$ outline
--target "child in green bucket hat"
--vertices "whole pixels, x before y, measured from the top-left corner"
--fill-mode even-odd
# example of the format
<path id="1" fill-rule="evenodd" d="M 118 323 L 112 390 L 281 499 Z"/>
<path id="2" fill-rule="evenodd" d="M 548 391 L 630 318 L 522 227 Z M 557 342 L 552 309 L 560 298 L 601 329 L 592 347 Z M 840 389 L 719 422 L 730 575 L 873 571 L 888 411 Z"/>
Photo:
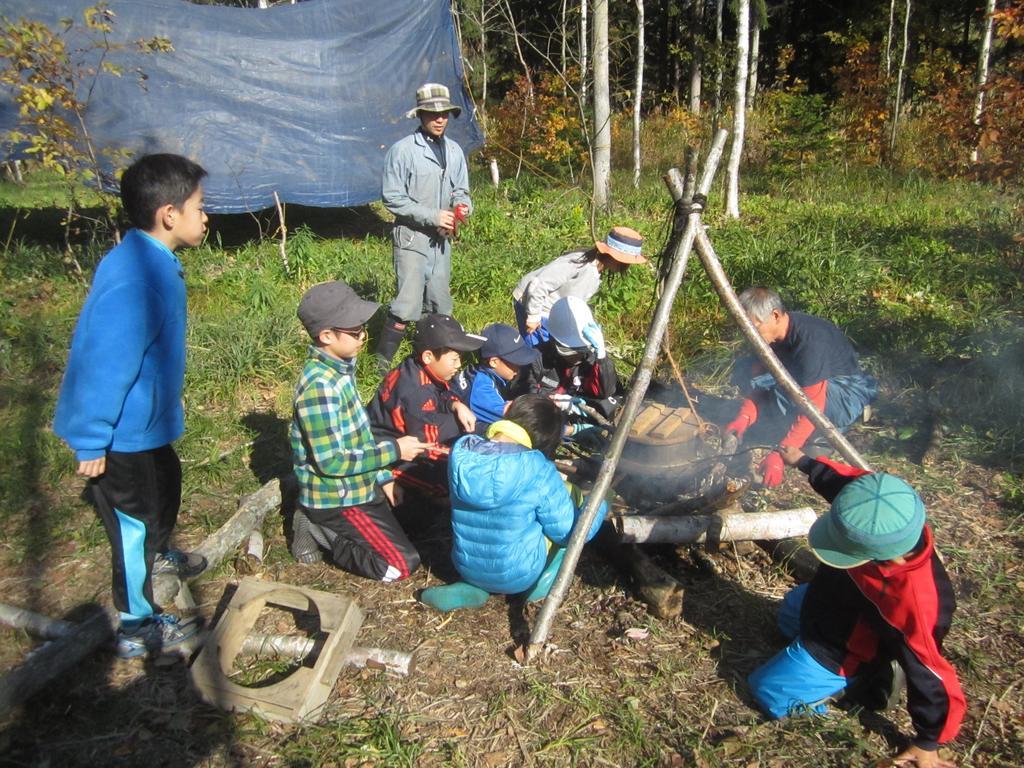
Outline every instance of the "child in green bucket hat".
<path id="1" fill-rule="evenodd" d="M 830 509 L 815 522 L 808 535 L 809 545 L 822 564 L 813 580 L 788 592 L 777 616 L 780 629 L 793 642 L 749 677 L 750 689 L 759 707 L 773 719 L 801 713 L 824 713 L 827 701 L 845 693 L 846 701 L 870 707 L 869 697 L 881 687 L 892 688 L 893 673 L 903 671 L 908 689 L 908 708 L 916 733 L 909 746 L 893 759 L 894 765 L 953 766 L 937 754 L 938 746 L 956 737 L 967 706 L 954 667 L 942 656 L 942 642 L 949 629 L 955 605 L 952 587 L 934 544 L 922 499 L 910 485 L 892 474 L 867 472 L 823 458 L 811 459 L 795 447 L 781 450 L 784 461 L 807 474 L 812 487 L 832 504 Z"/>

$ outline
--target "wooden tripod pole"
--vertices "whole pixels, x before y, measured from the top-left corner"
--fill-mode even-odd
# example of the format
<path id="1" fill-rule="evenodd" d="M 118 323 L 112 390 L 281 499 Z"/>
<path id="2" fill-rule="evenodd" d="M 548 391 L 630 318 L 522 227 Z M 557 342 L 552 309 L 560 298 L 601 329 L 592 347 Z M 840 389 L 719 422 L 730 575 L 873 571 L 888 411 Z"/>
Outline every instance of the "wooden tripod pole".
<path id="1" fill-rule="evenodd" d="M 689 205 L 687 226 L 675 245 L 672 256 L 672 266 L 651 322 L 643 357 L 634 377 L 620 418 L 584 509 L 573 529 L 559 573 L 542 607 L 525 652 L 525 659 L 530 660 L 540 653 L 547 639 L 554 615 L 563 601 L 576 567 L 586 536 L 608 491 L 630 429 L 645 396 L 669 321 L 673 304 L 684 274 L 687 261 L 697 235 L 704 229 L 701 220 L 703 201 L 710 189 L 727 137 L 727 132 L 723 128 L 715 135 L 694 201 L 683 201 Z M 665 183 L 681 192 L 685 185 L 674 168 Z"/>

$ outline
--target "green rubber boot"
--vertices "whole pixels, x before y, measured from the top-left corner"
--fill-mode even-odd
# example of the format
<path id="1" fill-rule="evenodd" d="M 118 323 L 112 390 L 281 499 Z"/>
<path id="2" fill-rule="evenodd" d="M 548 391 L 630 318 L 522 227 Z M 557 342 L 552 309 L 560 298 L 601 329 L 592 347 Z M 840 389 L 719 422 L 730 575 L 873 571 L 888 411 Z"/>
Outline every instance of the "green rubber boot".
<path id="1" fill-rule="evenodd" d="M 490 597 L 489 593 L 482 589 L 465 582 L 456 582 L 451 584 L 426 588 L 419 594 L 419 600 L 425 604 L 443 612 L 448 612 L 459 609 L 482 607 Z"/>
<path id="2" fill-rule="evenodd" d="M 566 551 L 564 547 L 553 548 L 549 556 L 549 559 L 537 581 L 526 594 L 526 600 L 530 602 L 542 600 L 546 598 L 556 578 Z"/>

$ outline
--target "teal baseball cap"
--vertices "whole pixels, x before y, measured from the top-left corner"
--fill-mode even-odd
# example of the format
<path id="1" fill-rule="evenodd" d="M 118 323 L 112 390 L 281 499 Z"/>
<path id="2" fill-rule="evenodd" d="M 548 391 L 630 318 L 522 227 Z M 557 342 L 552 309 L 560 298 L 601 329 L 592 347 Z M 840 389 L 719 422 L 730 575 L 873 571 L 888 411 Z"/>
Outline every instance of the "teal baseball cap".
<path id="1" fill-rule="evenodd" d="M 813 552 L 823 562 L 839 569 L 849 569 L 871 561 L 882 561 L 901 556 L 912 550 L 918 542 L 926 519 L 924 503 L 916 491 L 902 479 L 886 473 L 870 473 L 859 477 L 848 483 L 835 498 L 829 511 L 813 524 L 808 535 L 808 542 Z"/>

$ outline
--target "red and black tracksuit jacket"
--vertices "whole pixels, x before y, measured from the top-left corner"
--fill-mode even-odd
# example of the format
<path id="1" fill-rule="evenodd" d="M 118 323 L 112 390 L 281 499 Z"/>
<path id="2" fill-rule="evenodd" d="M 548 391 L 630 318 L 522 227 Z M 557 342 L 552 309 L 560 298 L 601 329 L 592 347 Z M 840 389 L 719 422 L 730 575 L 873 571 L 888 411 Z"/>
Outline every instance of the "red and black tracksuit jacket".
<path id="1" fill-rule="evenodd" d="M 605 418 L 611 419 L 621 404 L 624 392 L 612 360 L 608 357 L 598 359 L 592 352 L 570 365 L 566 365 L 562 357 L 556 352 L 554 339 L 539 345 L 541 358 L 534 373 L 530 390 L 543 394 L 560 393 L 582 398 Z"/>
<path id="2" fill-rule="evenodd" d="M 951 583 L 934 545 L 931 529 L 926 525 L 913 555 L 903 565 L 871 562 L 845 571 L 822 564 L 811 583 L 801 610 L 800 636 L 805 647 L 817 661 L 834 673 L 852 677 L 868 662 L 892 659 L 901 665 L 907 679 L 909 712 L 917 733 L 914 744 L 929 750 L 956 737 L 967 706 L 955 669 L 942 655 L 942 642 L 949 629 L 956 604 Z M 797 466 L 808 475 L 812 487 L 830 502 L 847 483 L 866 472 L 826 459 L 804 457 Z"/>
<path id="3" fill-rule="evenodd" d="M 420 489 L 434 495 L 447 495 L 447 464 L 448 446 L 463 433 L 452 407 L 459 399 L 450 389 L 448 383 L 435 377 L 411 354 L 385 376 L 367 410 L 375 438 L 397 438 L 410 434 L 437 446 L 412 462 L 402 462 L 391 468 L 397 481 L 406 486 Z"/>

